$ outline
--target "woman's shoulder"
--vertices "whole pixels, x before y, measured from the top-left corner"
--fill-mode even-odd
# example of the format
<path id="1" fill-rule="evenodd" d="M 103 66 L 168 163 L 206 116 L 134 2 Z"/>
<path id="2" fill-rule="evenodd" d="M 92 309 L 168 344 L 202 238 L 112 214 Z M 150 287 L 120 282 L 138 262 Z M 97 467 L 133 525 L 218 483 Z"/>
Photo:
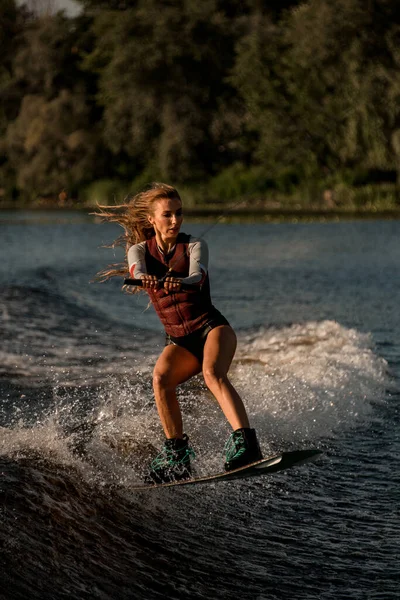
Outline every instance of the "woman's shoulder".
<path id="1" fill-rule="evenodd" d="M 209 251 L 208 246 L 204 239 L 200 237 L 195 236 L 191 236 L 188 246 L 188 252 L 192 260 L 202 265 L 203 268 L 206 272 L 207 268 L 209 259 Z"/>
<path id="2" fill-rule="evenodd" d="M 193 235 L 191 234 L 184 234 L 187 235 L 188 240 L 187 240 L 190 245 L 196 245 L 203 246 L 207 246 L 207 244 L 205 240 L 202 237 Z"/>
<path id="3" fill-rule="evenodd" d="M 146 240 L 139 242 L 130 246 L 130 248 L 141 247 L 145 247 L 147 242 Z"/>
<path id="4" fill-rule="evenodd" d="M 140 253 L 146 250 L 146 241 L 142 241 L 129 247 L 128 252 L 128 254 L 136 253 Z"/>

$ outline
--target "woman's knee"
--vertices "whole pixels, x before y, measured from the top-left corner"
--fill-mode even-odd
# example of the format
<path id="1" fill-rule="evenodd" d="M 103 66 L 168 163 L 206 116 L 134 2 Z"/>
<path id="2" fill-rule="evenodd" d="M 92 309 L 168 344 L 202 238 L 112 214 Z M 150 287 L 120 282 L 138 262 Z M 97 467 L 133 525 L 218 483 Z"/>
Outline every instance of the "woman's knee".
<path id="1" fill-rule="evenodd" d="M 157 369 L 155 369 L 153 373 L 153 386 L 157 389 L 168 389 L 175 388 L 176 386 L 168 372 Z"/>
<path id="2" fill-rule="evenodd" d="M 209 366 L 204 366 L 203 370 L 203 374 L 204 380 L 208 388 L 213 387 L 216 385 L 220 386 L 228 381 L 227 373 L 214 365 Z"/>

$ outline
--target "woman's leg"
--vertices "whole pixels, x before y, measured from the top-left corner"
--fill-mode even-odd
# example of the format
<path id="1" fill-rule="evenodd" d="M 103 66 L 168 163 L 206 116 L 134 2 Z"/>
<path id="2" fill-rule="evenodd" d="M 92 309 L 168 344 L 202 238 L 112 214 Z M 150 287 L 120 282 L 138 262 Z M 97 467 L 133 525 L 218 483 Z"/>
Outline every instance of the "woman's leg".
<path id="1" fill-rule="evenodd" d="M 176 387 L 200 372 L 201 368 L 199 361 L 189 351 L 184 348 L 172 344 L 165 347 L 156 364 L 154 369 L 153 380 L 153 385 L 157 409 L 166 438 L 182 438 L 183 434 L 182 416 L 176 394 Z"/>
<path id="2" fill-rule="evenodd" d="M 228 421 L 234 430 L 249 427 L 249 422 L 244 405 L 239 395 L 229 380 L 227 375 L 236 349 L 236 334 L 230 326 L 224 325 L 212 329 L 208 334 L 204 350 L 203 372 L 205 383 L 217 400 Z"/>

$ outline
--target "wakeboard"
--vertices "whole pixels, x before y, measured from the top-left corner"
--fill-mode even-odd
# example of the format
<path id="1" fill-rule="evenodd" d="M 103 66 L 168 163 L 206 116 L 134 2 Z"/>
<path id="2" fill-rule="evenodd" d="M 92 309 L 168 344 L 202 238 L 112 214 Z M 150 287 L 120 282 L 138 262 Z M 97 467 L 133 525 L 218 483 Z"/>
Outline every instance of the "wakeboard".
<path id="1" fill-rule="evenodd" d="M 235 480 L 240 479 L 245 479 L 274 473 L 314 460 L 323 453 L 319 450 L 315 449 L 310 449 L 306 450 L 302 450 L 283 452 L 260 460 L 240 468 L 231 471 L 205 476 L 167 483 L 159 484 L 143 484 L 135 486 L 130 489 L 144 491 L 164 488 L 177 487 Z"/>

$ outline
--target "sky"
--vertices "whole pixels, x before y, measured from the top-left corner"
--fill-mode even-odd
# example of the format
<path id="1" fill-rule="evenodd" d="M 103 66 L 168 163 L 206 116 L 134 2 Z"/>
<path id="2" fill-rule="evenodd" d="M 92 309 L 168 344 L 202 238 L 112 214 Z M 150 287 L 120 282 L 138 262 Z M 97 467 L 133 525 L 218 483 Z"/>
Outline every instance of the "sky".
<path id="1" fill-rule="evenodd" d="M 79 13 L 82 8 L 83 7 L 73 0 L 51 0 L 51 4 L 54 6 L 55 10 L 64 10 L 70 16 L 74 16 Z M 21 5 L 22 4 L 28 4 L 29 6 L 29 1 L 25 0 L 17 0 L 17 4 Z M 36 0 L 37 4 L 40 5 L 40 0 Z M 46 4 L 46 0 L 44 0 L 44 4 Z M 35 4 L 35 2 L 32 3 Z"/>
<path id="2" fill-rule="evenodd" d="M 57 8 L 65 10 L 66 12 L 72 16 L 77 14 L 82 8 L 82 6 L 77 4 L 77 3 L 72 0 L 54 0 L 54 3 Z"/>

